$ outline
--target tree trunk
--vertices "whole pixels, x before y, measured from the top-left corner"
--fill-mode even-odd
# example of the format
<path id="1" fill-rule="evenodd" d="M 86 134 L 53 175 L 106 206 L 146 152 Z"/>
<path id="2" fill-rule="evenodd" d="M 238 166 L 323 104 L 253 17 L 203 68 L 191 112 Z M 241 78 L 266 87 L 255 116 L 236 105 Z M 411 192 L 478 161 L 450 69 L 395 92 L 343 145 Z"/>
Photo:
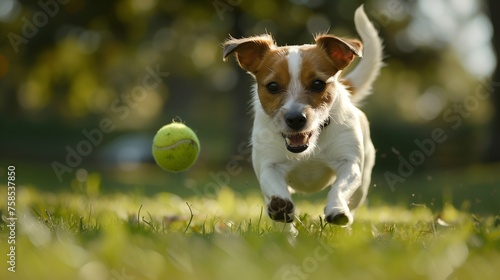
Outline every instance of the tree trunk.
<path id="1" fill-rule="evenodd" d="M 500 161 L 500 91 L 498 87 L 500 81 L 500 67 L 499 63 L 500 49 L 500 1 L 489 0 L 490 17 L 494 30 L 492 42 L 497 56 L 497 67 L 492 77 L 492 92 L 491 99 L 494 109 L 494 116 L 490 127 L 491 131 L 491 136 L 490 141 L 485 158 L 487 162 L 496 162 Z"/>

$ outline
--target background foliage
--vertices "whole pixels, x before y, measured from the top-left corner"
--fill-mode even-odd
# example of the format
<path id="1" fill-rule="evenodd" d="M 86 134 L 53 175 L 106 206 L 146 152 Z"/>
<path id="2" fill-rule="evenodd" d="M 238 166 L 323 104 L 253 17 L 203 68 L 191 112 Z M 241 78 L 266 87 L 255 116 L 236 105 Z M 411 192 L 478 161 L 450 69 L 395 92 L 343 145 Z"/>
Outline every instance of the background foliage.
<path id="1" fill-rule="evenodd" d="M 148 193 L 170 191 L 183 195 L 212 192 L 225 184 L 241 191 L 258 189 L 249 162 L 248 137 L 252 119 L 247 112 L 251 77 L 236 66 L 234 60 L 224 63 L 221 56 L 221 43 L 230 35 L 238 37 L 267 32 L 273 34 L 278 44 L 299 44 L 311 42 L 313 34 L 327 30 L 341 36 L 357 37 L 351 17 L 362 1 L 173 1 L 137 0 L 93 2 L 83 0 L 51 1 L 29 1 L 7 0 L 0 7 L 0 30 L 4 37 L 0 44 L 0 121 L 2 132 L 0 151 L 2 168 L 15 163 L 21 171 L 20 182 L 49 190 L 75 188 L 87 181 L 102 181 L 103 191 L 140 189 Z M 476 1 L 377 1 L 365 2 L 365 10 L 379 31 L 385 46 L 385 66 L 364 108 L 371 122 L 373 140 L 377 149 L 377 161 L 373 184 L 381 194 L 408 196 L 418 191 L 442 194 L 444 188 L 459 196 L 467 189 L 479 189 L 498 199 L 499 175 L 495 171 L 498 165 L 482 168 L 486 159 L 497 160 L 495 137 L 498 133 L 496 81 L 491 82 L 497 60 L 493 44 L 495 20 L 490 22 L 487 3 Z M 151 140 L 156 130 L 173 119 L 183 120 L 197 132 L 202 144 L 200 159 L 192 169 L 182 174 L 166 174 L 154 165 L 150 151 Z M 453 173 L 470 174 L 482 170 L 481 182 L 455 181 Z M 156 86 L 144 90 L 144 80 L 152 71 L 162 74 Z M 442 131 L 446 141 L 429 146 L 436 128 Z M 442 185 L 429 184 L 438 174 L 447 176 Z M 235 163 L 237 172 L 228 175 L 226 167 Z M 415 151 L 425 155 L 421 160 L 413 155 Z M 110 126 L 102 130 L 103 121 Z M 471 197 L 468 202 L 482 199 Z"/>
<path id="2" fill-rule="evenodd" d="M 189 279 L 165 251 L 155 251 L 154 240 L 165 246 L 175 244 L 193 254 L 201 247 L 206 254 L 225 249 L 206 240 L 202 230 L 209 215 L 211 232 L 220 224 L 226 229 L 231 219 L 244 224 L 259 217 L 258 185 L 249 161 L 248 137 L 251 127 L 251 117 L 247 112 L 252 78 L 238 68 L 233 59 L 222 62 L 221 43 L 230 35 L 238 37 L 271 32 L 279 45 L 311 43 L 315 33 L 326 31 L 341 36 L 357 37 L 352 19 L 355 10 L 362 2 L 384 41 L 386 64 L 363 108 L 370 121 L 377 157 L 368 206 L 383 214 L 371 215 L 365 210 L 352 238 L 344 231 L 329 227 L 325 242 L 336 243 L 331 236 L 348 238 L 349 247 L 340 247 L 340 256 L 345 256 L 352 246 L 363 252 L 367 250 L 382 265 L 387 254 L 400 257 L 409 256 L 416 278 L 441 279 L 434 262 L 424 262 L 428 254 L 441 256 L 439 264 L 445 263 L 447 250 L 468 248 L 470 257 L 460 271 L 467 276 L 474 275 L 474 267 L 486 267 L 482 274 L 486 278 L 498 262 L 498 225 L 500 181 L 500 133 L 497 58 L 499 20 L 497 2 L 439 0 L 380 0 L 364 1 L 288 0 L 274 1 L 224 0 L 202 1 L 120 0 L 99 1 L 79 0 L 2 0 L 0 4 L 0 172 L 0 187 L 6 182 L 7 166 L 16 165 L 16 181 L 26 212 L 21 253 L 35 262 L 47 258 L 52 251 L 86 257 L 63 267 L 57 258 L 52 264 L 63 269 L 61 276 L 73 275 L 75 267 L 86 263 L 94 273 L 106 265 L 107 280 L 121 270 L 128 261 L 123 255 L 112 253 L 118 246 L 113 234 L 135 245 L 121 248 L 129 253 L 149 254 L 158 261 L 144 277 L 149 280 L 164 274 L 162 260 Z M 154 164 L 150 150 L 152 138 L 157 130 L 173 119 L 182 120 L 196 131 L 201 141 L 201 155 L 194 167 L 180 174 L 167 174 Z M 234 243 L 249 261 L 257 259 L 250 248 L 265 248 L 272 242 L 285 246 L 286 237 L 273 238 L 280 230 L 269 230 L 267 224 L 239 231 L 252 234 L 234 237 Z M 304 219 L 307 244 L 315 242 L 324 193 L 298 198 L 305 212 L 315 213 Z M 159 228 L 165 219 L 180 215 L 181 222 L 163 231 L 131 218 L 146 200 L 151 218 Z M 264 266 L 263 274 L 284 263 L 276 260 L 284 259 L 299 264 L 308 253 L 306 245 L 288 249 Z M 432 228 L 430 238 L 419 236 L 436 223 L 440 215 L 458 210 L 465 212 L 450 231 L 440 232 Z M 199 201 L 193 224 L 188 224 L 189 214 L 183 201 Z M 36 231 L 50 232 L 51 238 L 41 245 L 32 239 Z M 392 211 L 413 217 L 400 224 L 398 218 L 384 220 Z M 389 277 L 398 278 L 409 266 L 393 266 Z M 90 202 L 101 207 L 104 218 L 96 218 L 91 213 Z M 145 85 L 145 78 L 158 77 L 156 86 Z M 446 139 L 438 143 L 433 138 L 437 130 Z M 163 239 L 165 232 L 176 232 L 181 235 Z M 251 237 L 256 231 L 258 236 L 269 234 L 264 241 Z M 400 248 L 418 247 L 407 255 Z M 423 272 L 414 268 L 423 262 L 427 270 Z M 0 206 L 4 209 L 5 193 L 2 189 Z M 427 251 L 428 244 L 437 244 L 436 251 Z M 223 260 L 232 266 L 231 254 Z M 35 272 L 42 270 L 44 264 L 36 264 Z M 217 271 L 201 270 L 212 274 L 217 278 Z M 236 208 L 235 201 L 247 206 Z M 100 242 L 108 247 L 99 251 Z M 148 249 L 134 250 L 143 245 Z"/>

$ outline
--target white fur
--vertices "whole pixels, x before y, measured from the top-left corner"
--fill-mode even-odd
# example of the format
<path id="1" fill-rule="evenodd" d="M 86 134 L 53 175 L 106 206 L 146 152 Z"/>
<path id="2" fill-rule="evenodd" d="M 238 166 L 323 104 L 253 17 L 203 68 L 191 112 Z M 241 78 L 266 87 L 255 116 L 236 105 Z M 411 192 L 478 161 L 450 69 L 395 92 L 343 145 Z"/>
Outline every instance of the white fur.
<path id="1" fill-rule="evenodd" d="M 296 87 L 297 81 L 299 81 L 300 76 L 300 70 L 302 62 L 302 58 L 301 57 L 299 48 L 295 47 L 290 47 L 289 50 L 287 60 L 289 68 L 289 72 L 291 77 L 291 83 L 293 83 L 289 86 Z M 298 82 L 298 86 L 300 87 L 300 82 Z"/>
<path id="2" fill-rule="evenodd" d="M 293 46 L 289 48 L 289 52 L 287 58 L 289 73 L 291 78 L 290 83 L 287 87 L 287 93 L 288 97 L 282 109 L 282 114 L 288 110 L 292 109 L 293 106 L 304 106 L 295 102 L 298 97 L 303 90 L 303 88 L 300 82 L 300 71 L 302 63 L 302 60 L 299 48 Z M 280 116 L 278 126 L 284 125 L 280 122 L 284 119 Z"/>
<path id="3" fill-rule="evenodd" d="M 346 75 L 345 79 L 351 82 L 357 93 L 351 97 L 353 103 L 358 104 L 367 96 L 371 94 L 371 88 L 373 83 L 379 74 L 380 69 L 383 65 L 382 58 L 382 52 L 383 48 L 381 40 L 378 35 L 376 30 L 369 20 L 364 11 L 362 5 L 356 10 L 354 19 L 356 28 L 362 39 L 364 47 L 363 58 L 355 69 Z"/>
<path id="4" fill-rule="evenodd" d="M 338 76 L 331 77 L 327 82 L 334 83 L 335 93 L 332 107 L 317 111 L 309 126 L 313 127 L 314 133 L 310 147 L 304 152 L 297 154 L 291 153 L 286 149 L 282 135 L 284 123 L 281 114 L 271 117 L 265 113 L 260 103 L 255 85 L 253 92 L 254 125 L 251 138 L 253 149 L 252 159 L 255 172 L 259 181 L 267 206 L 273 197 L 292 201 L 289 188 L 303 192 L 316 192 L 331 185 L 324 214 L 334 216 L 341 213 L 348 217 L 348 225 L 352 223 L 353 217 L 351 211 L 361 204 L 365 199 L 370 182 L 371 172 L 375 158 L 375 150 L 370 139 L 368 122 L 364 113 L 353 104 L 368 94 L 372 83 L 377 75 L 381 66 L 381 44 L 375 30 L 360 7 L 356 12 L 355 20 L 357 29 L 365 43 L 365 56 L 351 74 L 347 76 L 361 96 L 351 99 L 349 91 L 338 81 Z M 292 96 L 299 89 L 301 65 L 299 49 L 294 47 L 290 49 L 288 60 L 289 69 L 292 80 L 288 88 Z M 330 125 L 321 130 L 320 127 L 328 113 L 331 118 Z M 295 105 L 291 98 L 284 107 Z"/>

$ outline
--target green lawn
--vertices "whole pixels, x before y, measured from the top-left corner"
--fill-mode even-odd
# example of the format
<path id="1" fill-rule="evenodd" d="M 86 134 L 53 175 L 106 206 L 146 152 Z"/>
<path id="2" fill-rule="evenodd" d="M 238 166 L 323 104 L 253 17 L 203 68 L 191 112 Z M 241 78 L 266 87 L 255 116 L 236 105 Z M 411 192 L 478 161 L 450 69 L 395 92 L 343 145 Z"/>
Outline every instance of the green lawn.
<path id="1" fill-rule="evenodd" d="M 33 188 L 19 187 L 16 194 L 16 205 L 22 205 L 17 211 L 16 234 L 16 272 L 7 271 L 9 248 L 5 242 L 10 232 L 7 219 L 0 224 L 2 256 L 0 279 L 202 279 L 413 279 L 497 279 L 500 274 L 500 218 L 492 215 L 477 216 L 446 205 L 439 211 L 433 211 L 422 205 L 407 207 L 377 205 L 358 209 L 352 228 L 342 228 L 325 224 L 321 219 L 323 205 L 316 200 L 297 200 L 298 218 L 291 229 L 279 223 L 273 224 L 263 211 L 261 195 L 256 192 L 243 196 L 227 188 L 220 189 L 216 199 L 201 197 L 181 198 L 168 192 L 149 196 L 127 193 L 105 194 L 80 194 L 65 192 L 54 193 L 38 191 Z M 1 199 L 2 216 L 7 216 L 6 199 Z M 0 193 L 7 193 L 6 186 L 1 186 Z"/>

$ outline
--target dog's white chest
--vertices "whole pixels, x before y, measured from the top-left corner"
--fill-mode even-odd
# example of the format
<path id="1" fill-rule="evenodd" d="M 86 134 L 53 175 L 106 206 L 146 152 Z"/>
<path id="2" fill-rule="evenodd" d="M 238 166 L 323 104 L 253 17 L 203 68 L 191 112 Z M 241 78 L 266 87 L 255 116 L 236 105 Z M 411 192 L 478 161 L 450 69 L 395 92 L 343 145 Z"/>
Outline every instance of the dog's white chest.
<path id="1" fill-rule="evenodd" d="M 319 191 L 331 185 L 335 179 L 335 171 L 328 166 L 324 162 L 317 160 L 308 160 L 297 163 L 286 175 L 286 178 L 288 186 L 297 191 L 306 193 L 315 192 Z"/>

